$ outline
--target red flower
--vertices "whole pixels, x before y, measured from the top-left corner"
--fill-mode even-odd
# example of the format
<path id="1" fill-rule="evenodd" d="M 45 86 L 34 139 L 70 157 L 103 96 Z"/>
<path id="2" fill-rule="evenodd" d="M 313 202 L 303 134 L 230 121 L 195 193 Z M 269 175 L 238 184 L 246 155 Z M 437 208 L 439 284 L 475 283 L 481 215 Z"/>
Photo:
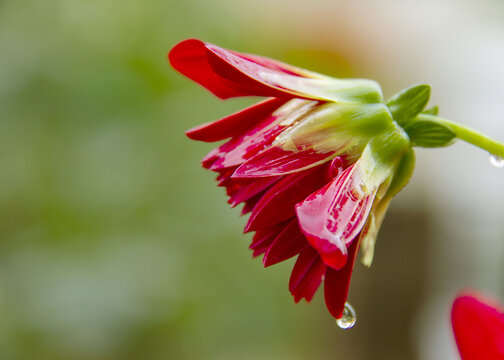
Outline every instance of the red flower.
<path id="1" fill-rule="evenodd" d="M 493 301 L 489 300 L 482 301 L 480 295 L 468 293 L 457 297 L 453 304 L 451 317 L 453 329 L 456 341 L 462 360 L 495 360 L 504 359 L 504 309 L 498 304 Z"/>
<path id="2" fill-rule="evenodd" d="M 392 118 L 390 111 L 384 103 L 378 83 L 367 80 L 339 80 L 297 68 L 266 58 L 234 52 L 197 40 L 186 40 L 175 46 L 168 55 L 174 68 L 223 99 L 239 96 L 260 96 L 268 98 L 244 110 L 217 121 L 199 126 L 186 132 L 190 139 L 211 142 L 229 139 L 206 156 L 202 162 L 204 167 L 218 173 L 219 186 L 225 187 L 232 207 L 244 202 L 242 213 L 251 213 L 244 232 L 255 232 L 250 246 L 254 256 L 264 254 L 263 263 L 266 267 L 298 255 L 291 275 L 289 289 L 297 303 L 302 298 L 310 301 L 323 279 L 326 304 L 334 318 L 341 318 L 347 298 L 351 274 L 359 247 L 363 249 L 365 263 L 370 264 L 376 235 L 390 200 L 404 185 L 412 171 L 413 157 L 408 137 Z"/>

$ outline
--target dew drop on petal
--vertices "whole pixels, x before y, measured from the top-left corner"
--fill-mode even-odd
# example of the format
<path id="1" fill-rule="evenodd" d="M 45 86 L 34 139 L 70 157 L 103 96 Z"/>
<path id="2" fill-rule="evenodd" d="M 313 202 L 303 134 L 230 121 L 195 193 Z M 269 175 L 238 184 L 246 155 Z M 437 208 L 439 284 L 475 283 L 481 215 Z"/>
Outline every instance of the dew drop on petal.
<path id="1" fill-rule="evenodd" d="M 490 163 L 495 167 L 500 168 L 504 167 L 504 158 L 500 156 L 494 154 L 490 154 Z"/>
<path id="2" fill-rule="evenodd" d="M 347 302 L 346 301 L 344 308 L 342 317 L 336 320 L 337 325 L 342 329 L 349 329 L 353 327 L 355 325 L 356 321 L 356 313 L 352 306 Z"/>

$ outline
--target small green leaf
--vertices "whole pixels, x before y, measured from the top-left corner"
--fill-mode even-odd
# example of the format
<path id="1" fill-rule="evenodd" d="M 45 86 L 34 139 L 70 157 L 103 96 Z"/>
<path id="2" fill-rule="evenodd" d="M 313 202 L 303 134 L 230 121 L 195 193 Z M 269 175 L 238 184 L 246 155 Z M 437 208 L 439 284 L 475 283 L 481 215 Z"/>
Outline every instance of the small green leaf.
<path id="1" fill-rule="evenodd" d="M 405 89 L 393 96 L 387 103 L 394 119 L 399 125 L 404 126 L 422 111 L 428 102 L 430 95 L 430 85 L 424 84 L 419 84 Z"/>
<path id="2" fill-rule="evenodd" d="M 430 148 L 447 146 L 452 143 L 456 136 L 455 132 L 449 127 L 436 119 L 436 116 L 431 115 L 421 114 L 413 121 L 408 124 L 404 129 L 408 133 L 412 145 L 417 146 Z"/>
<path id="3" fill-rule="evenodd" d="M 438 115 L 439 108 L 436 104 L 436 106 L 434 106 L 421 112 L 421 114 L 436 115 Z"/>

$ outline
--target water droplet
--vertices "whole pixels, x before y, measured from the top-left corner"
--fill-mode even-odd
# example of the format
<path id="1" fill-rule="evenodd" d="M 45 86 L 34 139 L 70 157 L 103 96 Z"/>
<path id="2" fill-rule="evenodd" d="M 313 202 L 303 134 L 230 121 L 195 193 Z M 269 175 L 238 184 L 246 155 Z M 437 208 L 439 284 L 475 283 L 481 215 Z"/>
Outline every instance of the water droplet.
<path id="1" fill-rule="evenodd" d="M 355 325 L 356 321 L 356 313 L 352 306 L 347 302 L 346 301 L 344 308 L 342 317 L 336 320 L 337 325 L 342 329 L 349 329 L 353 327 Z"/>
<path id="2" fill-rule="evenodd" d="M 494 166 L 500 168 L 504 167 L 504 158 L 500 156 L 494 154 L 490 154 L 490 163 Z"/>

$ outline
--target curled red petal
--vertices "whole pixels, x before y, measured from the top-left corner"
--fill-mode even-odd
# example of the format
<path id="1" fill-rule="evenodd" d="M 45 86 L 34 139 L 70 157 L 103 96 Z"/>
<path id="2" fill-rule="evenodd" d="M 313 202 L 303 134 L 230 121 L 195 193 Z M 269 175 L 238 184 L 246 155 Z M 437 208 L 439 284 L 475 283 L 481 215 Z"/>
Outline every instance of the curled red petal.
<path id="1" fill-rule="evenodd" d="M 359 244 L 358 241 L 354 241 L 348 248 L 348 260 L 343 268 L 339 270 L 335 270 L 332 268 L 328 267 L 325 274 L 324 285 L 324 294 L 326 305 L 331 315 L 337 319 L 342 317 L 346 300 L 347 300 L 351 276 Z"/>
<path id="2" fill-rule="evenodd" d="M 177 44 L 168 54 L 168 58 L 172 66 L 178 71 L 206 88 L 219 98 L 225 99 L 238 96 L 246 96 L 250 94 L 242 89 L 237 88 L 233 83 L 223 78 L 214 71 L 210 65 L 207 58 L 208 50 L 205 43 L 199 40 L 193 39 L 188 39 Z"/>
<path id="3" fill-rule="evenodd" d="M 485 300 L 485 303 L 470 293 L 459 295 L 453 304 L 451 317 L 453 329 L 457 345 L 462 359 L 467 360 L 492 359 L 504 359 L 504 311 L 501 306 L 492 301 Z"/>
<path id="4" fill-rule="evenodd" d="M 242 54 L 224 49 L 209 43 L 206 43 L 196 39 L 189 39 L 178 44 L 168 53 L 168 58 L 172 66 L 179 72 L 203 86 L 220 98 L 224 99 L 241 96 L 292 97 L 303 97 L 310 98 L 303 88 L 309 89 L 309 83 L 305 84 L 301 81 L 306 77 L 319 77 L 319 75 L 270 59 L 257 56 Z"/>
<path id="5" fill-rule="evenodd" d="M 287 151 L 275 146 L 271 146 L 246 162 L 239 167 L 233 175 L 233 177 L 245 178 L 262 177 L 285 175 L 308 169 L 321 164 L 329 160 L 333 156 L 333 152 L 320 153 L 312 149 L 297 151 Z"/>
<path id="6" fill-rule="evenodd" d="M 273 265 L 288 259 L 298 254 L 309 246 L 309 245 L 299 228 L 296 217 L 290 221 L 274 240 L 263 258 L 263 263 L 265 267 Z"/>
<path id="7" fill-rule="evenodd" d="M 273 73 L 273 76 L 286 77 L 292 77 L 274 69 L 269 69 L 256 62 L 250 60 L 245 56 L 239 53 L 230 51 L 211 44 L 206 44 L 208 50 L 207 57 L 208 62 L 214 72 L 231 83 L 234 88 L 250 96 L 292 97 L 296 95 L 279 87 L 265 79 L 263 75 Z"/>
<path id="8" fill-rule="evenodd" d="M 254 208 L 245 228 L 246 232 L 269 227 L 279 222 L 295 216 L 295 204 L 303 199 L 311 193 L 325 184 L 327 172 L 327 166 L 321 166 L 316 168 L 307 170 L 299 173 L 288 175 L 283 178 L 266 191 L 260 200 Z"/>
<path id="9" fill-rule="evenodd" d="M 371 208 L 376 192 L 359 199 L 352 195 L 353 183 L 356 179 L 353 178 L 353 166 L 348 168 L 325 186 L 312 194 L 296 206 L 296 211 L 300 226 L 308 241 L 319 253 L 323 261 L 330 267 L 337 270 L 343 267 L 347 260 L 347 247 L 359 233 L 365 223 Z"/>
<path id="10" fill-rule="evenodd" d="M 186 134 L 190 139 L 208 142 L 213 142 L 222 140 L 231 137 L 235 137 L 240 135 L 273 113 L 277 109 L 287 101 L 287 99 L 274 98 L 270 98 L 222 119 L 195 127 L 187 131 Z"/>
<path id="11" fill-rule="evenodd" d="M 289 290 L 294 297 L 294 301 L 297 303 L 304 297 L 309 303 L 313 297 L 316 291 L 320 285 L 323 277 L 326 271 L 326 267 L 315 250 L 310 247 L 301 252 L 298 257 L 292 271 L 289 283 Z"/>

